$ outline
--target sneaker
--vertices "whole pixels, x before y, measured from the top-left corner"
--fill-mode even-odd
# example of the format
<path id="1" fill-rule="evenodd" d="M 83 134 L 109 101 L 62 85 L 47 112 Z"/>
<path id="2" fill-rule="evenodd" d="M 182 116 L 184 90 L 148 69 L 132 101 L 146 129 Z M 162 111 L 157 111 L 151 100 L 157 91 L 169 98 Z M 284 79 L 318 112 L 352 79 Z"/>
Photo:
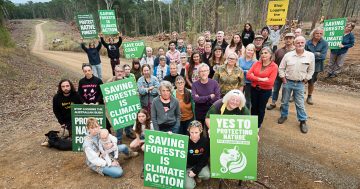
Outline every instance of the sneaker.
<path id="1" fill-rule="evenodd" d="M 312 97 L 310 96 L 308 96 L 306 102 L 308 103 L 306 104 L 313 105 L 314 104 L 312 100 Z"/>
<path id="2" fill-rule="evenodd" d="M 270 104 L 267 106 L 267 110 L 271 110 L 275 108 L 276 106 L 276 104 Z"/>
<path id="3" fill-rule="evenodd" d="M 49 145 L 48 141 L 45 141 L 41 143 L 41 146 L 48 146 Z"/>
<path id="4" fill-rule="evenodd" d="M 306 121 L 301 121 L 300 124 L 300 129 L 302 133 L 306 134 L 308 131 L 308 126 L 306 125 Z"/>
<path id="5" fill-rule="evenodd" d="M 289 100 L 289 102 L 294 102 L 294 97 L 292 95 Z"/>
<path id="6" fill-rule="evenodd" d="M 283 124 L 287 119 L 287 117 L 280 117 L 278 120 L 278 124 Z"/>

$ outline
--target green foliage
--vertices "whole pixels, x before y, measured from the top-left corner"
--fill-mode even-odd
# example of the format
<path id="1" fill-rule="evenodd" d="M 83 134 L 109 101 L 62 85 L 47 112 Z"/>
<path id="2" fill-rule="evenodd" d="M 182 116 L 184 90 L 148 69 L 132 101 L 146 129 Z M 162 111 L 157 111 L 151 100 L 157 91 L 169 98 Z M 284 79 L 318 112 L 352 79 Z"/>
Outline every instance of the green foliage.
<path id="1" fill-rule="evenodd" d="M 9 33 L 5 27 L 1 26 L 0 27 L 0 46 L 3 47 L 13 47 L 14 45 L 14 44 L 11 39 L 11 37 Z"/>

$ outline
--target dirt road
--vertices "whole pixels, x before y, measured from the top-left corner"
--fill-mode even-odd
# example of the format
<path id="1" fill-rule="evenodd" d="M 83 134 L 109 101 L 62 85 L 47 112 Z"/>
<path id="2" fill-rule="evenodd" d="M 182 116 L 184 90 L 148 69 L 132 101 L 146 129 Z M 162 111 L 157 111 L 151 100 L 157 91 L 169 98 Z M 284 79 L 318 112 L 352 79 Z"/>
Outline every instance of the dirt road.
<path id="1" fill-rule="evenodd" d="M 33 46 L 31 52 L 36 56 L 50 63 L 61 66 L 73 72 L 78 73 L 82 73 L 81 68 L 82 64 L 88 62 L 88 59 L 85 52 L 79 53 L 73 52 L 57 51 L 53 51 L 45 50 L 44 47 L 45 37 L 42 28 L 41 28 L 43 24 L 46 24 L 46 21 L 42 21 L 44 22 L 35 26 L 36 38 Z M 101 56 L 102 68 L 103 77 L 106 80 L 111 77 L 111 69 L 109 57 Z M 120 59 L 121 64 L 127 63 L 131 66 L 131 61 L 124 59 Z"/>
<path id="2" fill-rule="evenodd" d="M 346 91 L 337 91 L 333 88 L 325 87 L 318 87 L 313 96 L 315 105 L 306 105 L 307 112 L 309 117 L 308 123 L 310 129 L 308 134 L 301 134 L 296 119 L 294 104 L 291 104 L 290 113 L 287 121 L 282 125 L 277 125 L 277 120 L 280 114 L 279 108 L 266 112 L 265 119 L 260 134 L 261 139 L 259 144 L 258 169 L 258 181 L 269 188 L 329 188 L 360 189 L 360 122 L 358 118 L 360 114 L 360 99 L 358 94 L 351 94 Z M 39 133 L 49 130 L 50 125 L 57 124 L 52 114 L 50 105 L 42 105 L 31 114 L 32 119 L 38 117 L 39 125 L 47 125 L 46 128 L 35 129 L 36 137 L 30 134 L 35 132 L 24 133 L 17 129 L 7 132 L 0 129 L 5 142 L 1 146 L 3 150 L 0 156 L 0 162 L 2 166 L 0 173 L 1 179 L 0 186 L 7 188 L 47 188 L 51 187 L 64 188 L 142 188 L 142 181 L 139 177 L 143 158 L 139 157 L 128 161 L 120 160 L 126 175 L 120 179 L 104 178 L 90 171 L 84 164 L 83 154 L 68 152 L 60 152 L 50 149 L 39 147 L 42 137 Z M 85 53 L 59 52 L 43 50 L 43 36 L 40 23 L 36 28 L 36 39 L 32 53 L 48 62 L 64 68 L 59 72 L 72 71 L 79 74 L 81 78 L 81 63 L 86 62 L 86 57 Z M 107 78 L 111 74 L 109 65 L 106 57 L 102 57 L 104 74 Z M 27 141 L 20 145 L 12 142 L 14 134 L 20 134 Z M 201 188 L 217 188 L 217 182 L 214 178 L 207 184 L 202 184 Z M 244 188 L 266 188 L 256 183 L 245 182 Z M 236 188 L 236 182 L 227 181 L 224 188 Z M 13 128 L 27 128 L 18 123 Z M 48 68 L 43 72 L 48 72 L 53 69 Z M 39 117 L 46 115 L 44 119 Z M 41 73 L 45 75 L 49 73 Z"/>

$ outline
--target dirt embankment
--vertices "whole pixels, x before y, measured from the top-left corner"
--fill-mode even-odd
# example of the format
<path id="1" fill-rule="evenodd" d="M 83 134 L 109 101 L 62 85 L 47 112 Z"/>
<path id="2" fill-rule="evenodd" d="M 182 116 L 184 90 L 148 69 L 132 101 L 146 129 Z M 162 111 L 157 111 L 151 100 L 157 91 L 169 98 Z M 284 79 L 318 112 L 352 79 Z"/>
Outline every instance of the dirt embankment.
<path id="1" fill-rule="evenodd" d="M 79 58 L 87 59 L 84 54 L 44 51 L 34 52 L 40 59 L 30 55 L 26 50 L 17 49 L 13 50 L 0 50 L 0 97 L 0 108 L 4 111 L 0 112 L 0 137 L 2 138 L 0 160 L 1 167 L 0 174 L 0 188 L 142 188 L 142 181 L 139 177 L 142 165 L 143 156 L 126 161 L 121 158 L 120 162 L 125 172 L 124 176 L 119 179 L 113 179 L 106 177 L 102 177 L 91 171 L 85 166 L 83 153 L 61 152 L 39 146 L 44 138 L 43 134 L 51 129 L 58 129 L 58 125 L 52 111 L 52 97 L 57 89 L 57 82 L 64 77 L 71 78 L 75 84 L 81 75 Z M 288 121 L 282 125 L 278 125 L 276 121 L 280 114 L 278 108 L 266 112 L 265 120 L 260 133 L 261 140 L 259 145 L 258 170 L 258 181 L 270 188 L 333 188 L 356 189 L 360 188 L 360 150 L 359 146 L 360 130 L 360 125 L 358 120 L 360 99 L 358 94 L 343 90 L 336 91 L 328 87 L 318 87 L 314 95 L 315 106 L 306 106 L 309 117 L 310 132 L 305 135 L 300 133 L 293 105 L 291 105 Z M 13 30 L 12 35 L 20 36 L 21 32 L 31 33 L 33 22 L 23 21 L 21 30 Z M 217 188 L 217 180 L 212 178 L 210 182 L 202 183 L 199 188 Z M 257 183 L 245 182 L 241 188 L 265 188 Z M 226 181 L 224 188 L 236 188 L 237 181 Z M 19 37 L 14 40 L 26 40 Z M 50 59 L 54 54 L 55 60 Z M 49 60 L 51 64 L 42 60 Z M 109 69 L 106 74 L 110 74 Z"/>

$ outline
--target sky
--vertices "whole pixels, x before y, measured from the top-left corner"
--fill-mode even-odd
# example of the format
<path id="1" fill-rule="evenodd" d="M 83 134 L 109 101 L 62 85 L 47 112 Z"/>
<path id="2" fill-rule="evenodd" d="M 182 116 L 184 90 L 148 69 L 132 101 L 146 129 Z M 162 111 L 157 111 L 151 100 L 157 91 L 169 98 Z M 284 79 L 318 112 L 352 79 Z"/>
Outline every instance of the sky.
<path id="1" fill-rule="evenodd" d="M 12 2 L 16 4 L 21 3 L 23 4 L 29 1 L 30 0 L 9 0 Z M 31 0 L 34 2 L 48 2 L 51 0 Z"/>

